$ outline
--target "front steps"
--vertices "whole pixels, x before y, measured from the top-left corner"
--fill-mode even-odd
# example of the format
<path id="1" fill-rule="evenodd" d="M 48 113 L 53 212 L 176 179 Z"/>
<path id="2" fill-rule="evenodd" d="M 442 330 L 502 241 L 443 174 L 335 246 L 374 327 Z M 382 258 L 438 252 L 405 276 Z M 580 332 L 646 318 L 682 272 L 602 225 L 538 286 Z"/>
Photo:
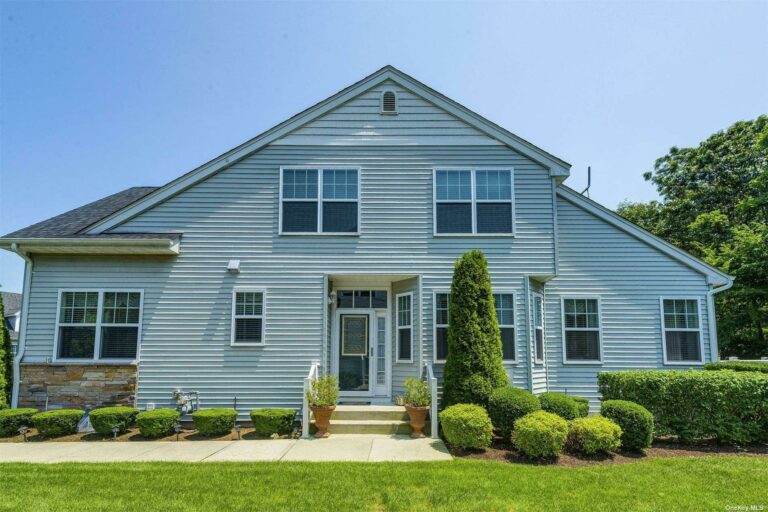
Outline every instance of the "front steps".
<path id="1" fill-rule="evenodd" d="M 329 430 L 330 434 L 396 434 L 407 435 L 411 433 L 408 415 L 403 406 L 389 405 L 338 405 L 332 415 Z M 429 430 L 428 424 L 424 430 L 427 434 Z"/>

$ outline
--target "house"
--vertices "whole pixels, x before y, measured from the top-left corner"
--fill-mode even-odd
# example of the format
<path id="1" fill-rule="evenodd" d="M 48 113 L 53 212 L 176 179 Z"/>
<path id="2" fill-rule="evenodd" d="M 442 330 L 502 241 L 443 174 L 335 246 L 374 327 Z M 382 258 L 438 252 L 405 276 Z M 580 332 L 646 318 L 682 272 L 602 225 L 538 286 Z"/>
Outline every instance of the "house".
<path id="1" fill-rule="evenodd" d="M 447 351 L 448 294 L 455 260 L 467 250 L 480 249 L 487 255 L 502 336 L 504 363 L 511 384 L 534 392 L 561 391 L 590 398 L 593 408 L 598 404 L 597 373 L 604 370 L 696 367 L 718 358 L 713 295 L 731 286 L 732 278 L 641 229 L 566 186 L 570 165 L 389 65 L 284 122 L 161 187 L 134 187 L 0 238 L 0 245 L 26 259 L 26 269 L 14 405 L 91 406 L 109 403 L 136 403 L 139 408 L 174 406 L 176 397 L 195 392 L 204 407 L 230 407 L 236 402 L 241 413 L 260 407 L 300 407 L 304 380 L 313 364 L 340 377 L 343 401 L 389 403 L 403 391 L 406 378 L 422 376 L 429 365 L 439 381 Z"/>
<path id="2" fill-rule="evenodd" d="M 4 318 L 5 326 L 10 336 L 13 355 L 16 355 L 21 313 L 21 294 L 8 292 L 1 292 L 4 309 Z"/>

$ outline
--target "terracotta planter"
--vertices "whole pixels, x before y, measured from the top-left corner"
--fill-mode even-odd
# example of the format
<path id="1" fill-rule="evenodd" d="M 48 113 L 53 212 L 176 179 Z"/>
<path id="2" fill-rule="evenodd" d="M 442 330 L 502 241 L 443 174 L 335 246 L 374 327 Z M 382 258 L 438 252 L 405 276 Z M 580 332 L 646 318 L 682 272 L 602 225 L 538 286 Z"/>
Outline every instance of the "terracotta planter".
<path id="1" fill-rule="evenodd" d="M 317 430 L 314 436 L 317 438 L 326 438 L 330 436 L 327 430 L 329 426 L 331 416 L 336 407 L 337 406 L 325 407 L 320 407 L 310 406 L 314 416 Z"/>
<path id="2" fill-rule="evenodd" d="M 405 405 L 405 406 L 410 418 L 410 425 L 412 429 L 411 438 L 422 438 L 426 436 L 422 431 L 425 426 L 426 418 L 430 408 L 429 406 L 423 407 L 416 407 Z"/>

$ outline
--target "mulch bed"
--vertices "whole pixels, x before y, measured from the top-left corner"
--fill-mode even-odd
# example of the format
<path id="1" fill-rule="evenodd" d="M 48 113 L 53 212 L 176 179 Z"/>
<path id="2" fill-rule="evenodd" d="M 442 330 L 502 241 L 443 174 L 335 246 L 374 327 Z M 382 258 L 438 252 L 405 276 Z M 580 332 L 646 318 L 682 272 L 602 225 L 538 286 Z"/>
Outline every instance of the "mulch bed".
<path id="1" fill-rule="evenodd" d="M 95 433 L 81 433 L 49 439 L 42 436 L 41 437 L 33 427 L 27 435 L 27 442 L 111 442 L 113 439 L 112 435 L 105 437 Z M 178 436 L 178 441 L 223 441 L 238 440 L 237 434 L 234 430 L 229 434 L 221 436 L 203 436 L 193 429 L 184 429 Z M 134 428 L 121 435 L 118 435 L 116 441 L 121 442 L 144 441 L 176 441 L 176 434 L 164 437 L 151 439 L 143 437 L 140 433 L 138 429 Z M 269 439 L 255 435 L 253 428 L 248 428 L 242 427 L 240 433 L 241 438 L 245 440 Z M 24 442 L 22 434 L 14 437 L 0 438 L 0 443 L 11 442 Z"/>
<path id="2" fill-rule="evenodd" d="M 621 452 L 611 455 L 604 455 L 588 456 L 568 453 L 564 453 L 554 460 L 532 460 L 524 456 L 514 449 L 508 441 L 496 438 L 490 447 L 484 450 L 458 450 L 449 446 L 449 450 L 454 457 L 473 460 L 485 460 L 517 464 L 558 466 L 565 467 L 582 467 L 598 465 L 606 465 L 627 463 L 657 458 L 667 458 L 696 457 L 718 455 L 734 455 L 768 457 L 768 446 L 762 445 L 739 447 L 711 444 L 684 445 L 670 440 L 657 440 L 645 453 Z"/>

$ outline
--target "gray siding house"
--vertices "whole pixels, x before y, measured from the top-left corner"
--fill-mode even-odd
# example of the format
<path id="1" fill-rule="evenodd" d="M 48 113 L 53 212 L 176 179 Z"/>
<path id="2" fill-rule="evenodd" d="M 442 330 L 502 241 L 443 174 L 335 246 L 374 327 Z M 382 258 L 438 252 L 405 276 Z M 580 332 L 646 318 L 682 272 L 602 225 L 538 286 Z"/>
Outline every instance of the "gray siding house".
<path id="1" fill-rule="evenodd" d="M 647 233 L 565 186 L 570 165 L 476 114 L 389 65 L 253 139 L 161 187 L 132 188 L 0 238 L 0 247 L 18 253 L 26 262 L 14 405 L 93 406 L 108 403 L 135 403 L 139 408 L 174 406 L 173 391 L 197 391 L 203 407 L 231 407 L 235 401 L 242 414 L 259 407 L 300 407 L 305 377 L 316 360 L 320 371 L 339 375 L 344 401 L 390 403 L 409 377 L 421 377 L 429 365 L 439 382 L 446 354 L 448 292 L 455 260 L 468 250 L 481 249 L 488 259 L 503 343 L 504 362 L 511 384 L 536 392 L 559 391 L 585 396 L 598 406 L 597 373 L 604 370 L 696 367 L 718 358 L 713 294 L 730 286 L 732 278 Z"/>

